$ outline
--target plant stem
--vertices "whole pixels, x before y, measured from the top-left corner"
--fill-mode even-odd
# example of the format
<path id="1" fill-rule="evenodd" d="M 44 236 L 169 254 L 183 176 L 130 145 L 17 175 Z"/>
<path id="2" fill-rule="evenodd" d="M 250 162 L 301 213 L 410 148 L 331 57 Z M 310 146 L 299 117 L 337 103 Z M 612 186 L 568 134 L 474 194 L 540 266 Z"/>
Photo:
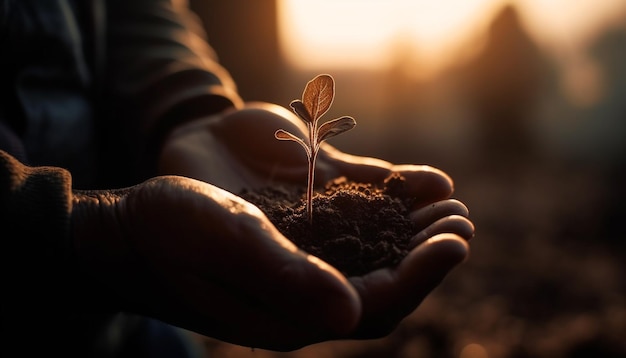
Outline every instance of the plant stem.
<path id="1" fill-rule="evenodd" d="M 314 171 L 316 159 L 316 153 L 314 153 L 309 161 L 308 185 L 307 186 L 307 208 L 306 208 L 308 215 L 310 224 L 312 225 L 313 218 L 312 199 L 313 195 Z"/>
<path id="2" fill-rule="evenodd" d="M 315 144 L 317 139 L 316 136 L 316 130 L 315 123 L 308 123 L 309 134 L 308 139 L 309 137 L 310 158 L 308 158 L 309 165 L 308 169 L 307 192 L 307 206 L 306 208 L 310 224 L 312 225 L 313 217 L 312 200 L 313 194 L 315 165 L 316 163 L 317 149 Z"/>

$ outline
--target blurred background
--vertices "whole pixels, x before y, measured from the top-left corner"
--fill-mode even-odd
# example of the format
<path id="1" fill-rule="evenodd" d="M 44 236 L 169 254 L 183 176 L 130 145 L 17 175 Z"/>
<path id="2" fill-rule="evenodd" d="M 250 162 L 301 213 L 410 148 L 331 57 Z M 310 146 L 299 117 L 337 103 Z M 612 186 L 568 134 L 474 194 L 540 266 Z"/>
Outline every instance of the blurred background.
<path id="1" fill-rule="evenodd" d="M 316 0 L 238 0 L 220 1 L 190 0 L 191 5 L 204 22 L 210 42 L 234 78 L 244 99 L 273 102 L 287 107 L 290 101 L 300 97 L 305 83 L 319 73 L 329 73 L 336 79 L 336 97 L 327 119 L 350 114 L 359 122 L 355 129 L 329 141 L 339 149 L 355 154 L 379 157 L 397 163 L 429 164 L 444 170 L 455 180 L 455 197 L 466 203 L 477 229 L 470 260 L 458 269 L 389 337 L 373 341 L 324 343 L 283 354 L 204 340 L 211 357 L 447 357 L 476 358 L 515 357 L 626 357 L 626 239 L 622 227 L 626 214 L 626 0 L 444 0 L 440 1 L 406 0 Z"/>

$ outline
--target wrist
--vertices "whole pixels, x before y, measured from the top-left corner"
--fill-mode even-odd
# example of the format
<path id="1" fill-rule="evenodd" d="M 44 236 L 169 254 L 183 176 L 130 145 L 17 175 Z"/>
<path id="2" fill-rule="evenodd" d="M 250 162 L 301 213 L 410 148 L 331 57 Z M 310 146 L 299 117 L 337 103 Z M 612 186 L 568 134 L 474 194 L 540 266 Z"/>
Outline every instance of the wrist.
<path id="1" fill-rule="evenodd" d="M 123 198 L 127 189 L 119 190 L 74 191 L 72 196 L 71 233 L 73 245 L 73 262 L 76 273 L 76 280 L 80 283 L 81 289 L 80 297 L 81 305 L 92 311 L 107 311 L 116 310 L 121 307 L 119 297 L 115 297 L 117 292 L 116 287 L 124 276 L 124 272 L 128 266 L 130 249 L 124 239 L 119 218 L 119 203 Z"/>
<path id="2" fill-rule="evenodd" d="M 117 190 L 74 191 L 72 198 L 71 228 L 74 254 L 79 264 L 86 265 L 91 270 L 95 270 L 92 267 L 109 271 L 116 268 L 114 264 L 119 262 L 129 251 L 128 245 L 123 238 L 122 225 L 120 221 L 120 204 L 129 189 L 119 189 Z"/>

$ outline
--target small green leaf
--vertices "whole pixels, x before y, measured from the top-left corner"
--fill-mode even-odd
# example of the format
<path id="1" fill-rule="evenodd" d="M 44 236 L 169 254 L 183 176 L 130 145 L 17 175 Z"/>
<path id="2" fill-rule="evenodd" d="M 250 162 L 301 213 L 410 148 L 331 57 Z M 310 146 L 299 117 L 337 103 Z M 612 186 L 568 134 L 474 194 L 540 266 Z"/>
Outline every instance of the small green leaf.
<path id="1" fill-rule="evenodd" d="M 348 116 L 344 116 L 324 123 L 319 127 L 318 136 L 318 144 L 327 139 L 347 131 L 355 127 L 356 123 L 355 118 Z"/>
<path id="2" fill-rule="evenodd" d="M 334 97 L 334 80 L 332 76 L 325 74 L 317 76 L 306 84 L 302 97 L 302 102 L 310 115 L 313 123 L 315 124 L 320 117 L 328 111 L 332 104 Z"/>
<path id="3" fill-rule="evenodd" d="M 299 144 L 305 149 L 308 158 L 309 157 L 310 158 L 312 154 L 311 150 L 307 144 L 300 138 L 294 135 L 293 134 L 282 129 L 278 129 L 274 134 L 276 139 L 280 140 L 289 141 L 293 141 Z"/>

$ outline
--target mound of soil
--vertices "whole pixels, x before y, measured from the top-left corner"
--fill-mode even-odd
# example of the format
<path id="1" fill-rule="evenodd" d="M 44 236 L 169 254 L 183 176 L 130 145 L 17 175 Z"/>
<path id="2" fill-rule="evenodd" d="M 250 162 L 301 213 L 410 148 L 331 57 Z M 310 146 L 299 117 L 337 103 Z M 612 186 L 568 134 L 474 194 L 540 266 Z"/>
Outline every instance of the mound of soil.
<path id="1" fill-rule="evenodd" d="M 405 178 L 395 173 L 385 180 L 383 188 L 377 188 L 369 184 L 353 182 L 342 178 L 329 182 L 323 189 L 316 192 L 313 198 L 313 223 L 310 223 L 306 212 L 305 197 L 305 187 L 270 187 L 257 191 L 246 191 L 240 194 L 245 199 L 258 206 L 284 235 L 304 251 L 316 256 L 331 264 L 346 276 L 359 276 L 379 268 L 396 265 L 408 252 L 409 240 L 418 232 L 408 217 L 411 201 L 404 196 Z"/>

